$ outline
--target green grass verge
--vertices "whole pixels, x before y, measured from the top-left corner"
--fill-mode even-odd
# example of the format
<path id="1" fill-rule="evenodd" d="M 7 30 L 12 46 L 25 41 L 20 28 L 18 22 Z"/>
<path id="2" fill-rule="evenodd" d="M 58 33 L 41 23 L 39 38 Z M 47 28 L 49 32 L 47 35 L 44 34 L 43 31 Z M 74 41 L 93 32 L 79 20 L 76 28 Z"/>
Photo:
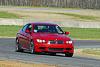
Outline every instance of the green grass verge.
<path id="1" fill-rule="evenodd" d="M 100 48 L 98 49 L 84 49 L 82 52 L 87 54 L 98 55 L 100 56 Z"/>
<path id="2" fill-rule="evenodd" d="M 15 37 L 16 35 L 16 33 L 19 32 L 17 31 L 21 29 L 21 26 L 8 25 L 0 25 L 0 36 Z"/>
<path id="3" fill-rule="evenodd" d="M 3 11 L 0 11 L 0 18 L 19 18 L 19 16 L 15 14 Z"/>
<path id="4" fill-rule="evenodd" d="M 65 31 L 69 31 L 71 34 L 72 39 L 73 38 L 80 39 L 100 39 L 100 31 L 99 33 L 100 29 L 98 28 L 99 29 L 95 28 L 67 28 L 63 27 L 62 29 Z"/>
<path id="5" fill-rule="evenodd" d="M 69 36 L 75 39 L 100 39 L 100 29 L 92 28 L 71 28 L 63 27 L 61 28 L 65 31 L 68 31 L 72 34 Z M 18 32 L 19 28 L 20 30 L 22 26 L 6 25 L 0 25 L 0 36 L 4 36 L 15 37 L 17 32 Z"/>

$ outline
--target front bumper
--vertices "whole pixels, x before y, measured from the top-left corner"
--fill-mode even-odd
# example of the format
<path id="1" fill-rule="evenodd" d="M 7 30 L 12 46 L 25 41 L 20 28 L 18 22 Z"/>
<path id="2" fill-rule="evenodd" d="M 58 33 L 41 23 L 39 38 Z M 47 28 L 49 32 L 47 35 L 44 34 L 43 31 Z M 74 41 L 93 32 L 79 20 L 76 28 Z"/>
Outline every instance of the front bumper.
<path id="1" fill-rule="evenodd" d="M 35 52 L 46 52 L 59 53 L 64 53 L 69 52 L 70 53 L 74 53 L 74 49 L 73 44 L 65 45 L 67 44 L 60 44 L 62 45 L 58 44 L 36 44 L 35 47 Z"/>

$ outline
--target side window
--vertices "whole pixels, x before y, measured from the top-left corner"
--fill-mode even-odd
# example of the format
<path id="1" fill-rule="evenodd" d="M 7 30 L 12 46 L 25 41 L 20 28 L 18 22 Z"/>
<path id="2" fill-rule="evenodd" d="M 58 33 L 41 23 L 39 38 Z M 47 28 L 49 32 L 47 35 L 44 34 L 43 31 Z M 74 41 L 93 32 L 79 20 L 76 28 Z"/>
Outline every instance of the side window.
<path id="1" fill-rule="evenodd" d="M 22 29 L 22 31 L 26 32 L 25 31 L 26 29 L 30 29 L 28 30 L 32 31 L 32 27 L 31 24 L 26 24 Z"/>
<path id="2" fill-rule="evenodd" d="M 38 32 L 38 26 L 36 24 L 34 27 L 34 32 Z"/>
<path id="3" fill-rule="evenodd" d="M 30 23 L 27 28 L 28 29 L 31 31 L 32 31 L 32 25 Z"/>
<path id="4" fill-rule="evenodd" d="M 22 28 L 22 31 L 24 31 L 24 33 L 28 26 L 28 24 L 26 25 Z"/>

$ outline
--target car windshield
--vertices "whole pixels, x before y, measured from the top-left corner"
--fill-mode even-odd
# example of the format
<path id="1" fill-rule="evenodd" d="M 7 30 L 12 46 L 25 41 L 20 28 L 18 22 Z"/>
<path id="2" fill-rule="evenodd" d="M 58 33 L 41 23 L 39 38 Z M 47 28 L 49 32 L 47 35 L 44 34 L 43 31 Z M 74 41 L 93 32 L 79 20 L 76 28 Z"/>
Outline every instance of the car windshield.
<path id="1" fill-rule="evenodd" d="M 42 33 L 54 33 L 63 34 L 64 33 L 60 27 L 56 25 L 35 25 L 34 28 L 34 32 L 37 33 L 41 32 Z"/>

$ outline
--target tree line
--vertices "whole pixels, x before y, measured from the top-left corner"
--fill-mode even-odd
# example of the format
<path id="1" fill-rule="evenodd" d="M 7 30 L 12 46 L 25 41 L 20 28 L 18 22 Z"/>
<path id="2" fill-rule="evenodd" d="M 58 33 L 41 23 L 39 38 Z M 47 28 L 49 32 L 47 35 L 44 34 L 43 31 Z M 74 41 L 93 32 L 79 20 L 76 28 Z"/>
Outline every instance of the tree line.
<path id="1" fill-rule="evenodd" d="M 43 7 L 41 6 L 48 7 L 57 7 L 70 8 L 84 8 L 89 9 L 87 8 L 92 9 L 100 9 L 100 0 L 0 0 L 0 5 L 3 6 L 38 6 Z"/>

